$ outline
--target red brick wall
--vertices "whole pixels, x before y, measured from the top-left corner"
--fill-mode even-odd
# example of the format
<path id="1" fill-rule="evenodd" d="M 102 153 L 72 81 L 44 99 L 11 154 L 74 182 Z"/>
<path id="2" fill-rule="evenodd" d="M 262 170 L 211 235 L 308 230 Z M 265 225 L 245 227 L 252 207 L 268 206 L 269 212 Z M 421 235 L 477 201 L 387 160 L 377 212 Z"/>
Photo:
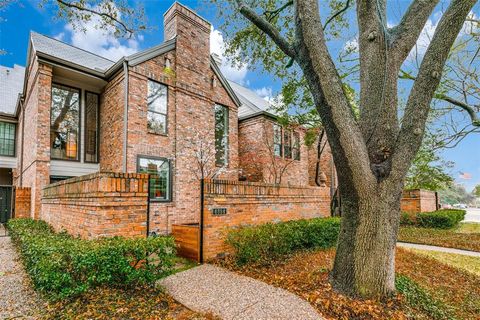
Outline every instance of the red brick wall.
<path id="1" fill-rule="evenodd" d="M 299 187 L 276 186 L 267 184 L 229 181 L 210 182 L 206 181 L 205 186 L 204 209 L 204 256 L 206 260 L 213 258 L 220 254 L 228 251 L 228 247 L 224 242 L 226 228 L 236 227 L 244 225 L 257 225 L 269 222 L 276 222 L 329 216 L 329 208 L 330 200 L 328 188 L 312 187 L 307 186 Z M 226 208 L 228 212 L 224 215 L 213 215 L 213 208 Z"/>
<path id="2" fill-rule="evenodd" d="M 27 86 L 27 90 L 24 105 L 24 110 L 20 113 L 19 133 L 18 141 L 23 140 L 23 153 L 21 150 L 17 158 L 17 167 L 15 181 L 17 186 L 31 188 L 31 218 L 38 218 L 41 210 L 41 193 L 42 189 L 49 181 L 50 145 L 50 118 L 51 96 L 52 67 L 38 62 L 32 51 L 31 57 L 32 62 L 26 76 Z M 23 158 L 23 172 L 20 172 L 21 167 L 20 162 Z M 21 134 L 22 126 L 24 131 L 23 137 Z M 20 175 L 22 176 L 22 183 L 20 186 Z M 22 118 L 25 118 L 25 124 L 23 124 Z"/>
<path id="3" fill-rule="evenodd" d="M 437 210 L 437 205 L 436 196 L 434 191 L 423 190 L 419 189 L 415 189 L 411 190 L 404 190 L 401 201 L 401 211 L 410 212 L 428 212 Z"/>
<path id="4" fill-rule="evenodd" d="M 70 179 L 46 186 L 43 190 L 42 206 L 43 205 L 41 218 L 53 226 L 56 231 L 64 230 L 73 235 L 88 239 L 109 236 L 142 237 L 146 236 L 148 175 L 144 174 L 97 173 Z"/>
<path id="5" fill-rule="evenodd" d="M 307 185 L 309 182 L 309 164 L 308 149 L 304 142 L 304 138 L 305 132 L 301 128 L 294 130 L 300 134 L 300 160 L 285 159 L 272 154 L 273 146 L 273 128 L 274 120 L 263 116 L 259 116 L 241 121 L 239 127 L 239 164 L 243 175 L 250 181 L 255 182 L 276 183 L 298 185 Z M 284 170 L 283 174 L 279 173 Z"/>
<path id="6" fill-rule="evenodd" d="M 31 209 L 31 188 L 27 187 L 16 187 L 15 190 L 14 197 L 15 195 L 14 202 L 14 218 L 28 218 L 30 217 Z"/>

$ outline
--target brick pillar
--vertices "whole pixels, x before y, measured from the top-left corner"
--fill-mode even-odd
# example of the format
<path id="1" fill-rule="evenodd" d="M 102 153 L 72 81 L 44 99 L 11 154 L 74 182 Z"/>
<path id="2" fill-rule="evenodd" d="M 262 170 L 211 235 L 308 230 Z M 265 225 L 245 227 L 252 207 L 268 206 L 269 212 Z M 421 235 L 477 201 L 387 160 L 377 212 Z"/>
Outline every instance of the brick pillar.
<path id="1" fill-rule="evenodd" d="M 15 189 L 14 208 L 14 218 L 26 218 L 30 217 L 31 207 L 31 189 L 27 187 L 16 187 Z"/>

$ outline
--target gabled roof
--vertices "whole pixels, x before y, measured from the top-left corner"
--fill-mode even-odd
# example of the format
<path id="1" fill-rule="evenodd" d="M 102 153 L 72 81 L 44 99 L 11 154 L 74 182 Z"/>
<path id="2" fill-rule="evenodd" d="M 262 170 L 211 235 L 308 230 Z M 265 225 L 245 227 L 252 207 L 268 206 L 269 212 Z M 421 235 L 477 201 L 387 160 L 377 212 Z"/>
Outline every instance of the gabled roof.
<path id="1" fill-rule="evenodd" d="M 13 68 L 6 67 L 4 66 L 0 66 L 0 114 L 12 115 L 12 117 L 15 113 L 17 102 L 19 96 L 22 92 L 25 72 L 25 68 L 15 64 Z"/>
<path id="2" fill-rule="evenodd" d="M 263 114 L 264 115 L 272 117 L 276 117 L 272 109 L 272 105 L 266 100 L 253 91 L 235 82 L 228 80 L 228 82 L 235 93 L 241 101 L 241 105 L 238 111 L 238 115 L 240 120 Z"/>
<path id="3" fill-rule="evenodd" d="M 38 53 L 42 53 L 68 62 L 94 70 L 104 72 L 109 68 L 115 64 L 115 62 L 90 52 L 70 45 L 63 42 L 38 33 L 31 31 L 31 41 L 33 49 Z"/>

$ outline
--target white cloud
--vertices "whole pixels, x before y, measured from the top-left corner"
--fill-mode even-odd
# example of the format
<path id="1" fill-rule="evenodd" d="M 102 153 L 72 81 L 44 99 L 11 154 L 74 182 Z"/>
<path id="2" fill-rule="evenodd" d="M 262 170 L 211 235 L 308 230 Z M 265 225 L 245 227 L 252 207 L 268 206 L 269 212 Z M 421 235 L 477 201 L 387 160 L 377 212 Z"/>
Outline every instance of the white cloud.
<path id="1" fill-rule="evenodd" d="M 351 39 L 346 42 L 343 48 L 344 51 L 349 52 L 358 52 L 359 49 L 358 38 L 357 36 Z"/>
<path id="2" fill-rule="evenodd" d="M 248 70 L 247 65 L 245 64 L 239 67 L 233 66 L 231 64 L 225 56 L 225 43 L 221 32 L 212 28 L 210 36 L 210 49 L 211 53 L 215 53 L 219 56 L 222 62 L 220 68 L 225 77 L 228 79 L 241 84 L 245 84 L 245 80 Z"/>
<path id="3" fill-rule="evenodd" d="M 261 87 L 263 88 L 256 89 L 254 90 L 256 94 L 268 101 L 272 98 L 273 94 L 273 91 L 271 87 Z"/>
<path id="4" fill-rule="evenodd" d="M 72 24 L 67 24 L 65 27 L 65 32 L 60 33 L 55 38 L 64 41 L 67 32 L 70 36 L 70 43 L 75 46 L 94 53 L 114 61 L 116 61 L 124 56 L 130 55 L 139 51 L 139 41 L 143 41 L 143 36 L 141 36 L 127 40 L 121 40 L 114 36 L 115 28 L 110 26 L 101 29 L 96 27 L 100 24 L 100 19 L 94 15 L 90 21 L 82 23 L 80 28 L 74 28 Z"/>

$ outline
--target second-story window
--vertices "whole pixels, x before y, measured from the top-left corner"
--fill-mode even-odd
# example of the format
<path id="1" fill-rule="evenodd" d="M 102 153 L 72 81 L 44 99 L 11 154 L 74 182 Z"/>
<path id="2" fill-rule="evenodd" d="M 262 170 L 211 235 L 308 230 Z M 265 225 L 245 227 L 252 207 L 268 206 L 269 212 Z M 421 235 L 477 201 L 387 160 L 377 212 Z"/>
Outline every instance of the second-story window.
<path id="1" fill-rule="evenodd" d="M 147 100 L 148 108 L 147 125 L 150 132 L 158 134 L 167 134 L 167 93 L 168 91 L 167 86 L 160 83 L 154 81 L 148 80 L 148 87 Z"/>
<path id="2" fill-rule="evenodd" d="M 291 131 L 287 130 L 284 130 L 284 157 L 287 159 L 291 159 L 292 157 L 292 150 L 291 135 Z"/>
<path id="3" fill-rule="evenodd" d="M 15 124 L 13 123 L 4 122 L 0 122 L 0 156 L 15 156 Z"/>
<path id="4" fill-rule="evenodd" d="M 63 160 L 79 160 L 79 142 L 80 110 L 80 90 L 62 85 L 52 84 L 52 96 L 50 132 L 51 158 Z"/>
<path id="5" fill-rule="evenodd" d="M 216 164 L 218 166 L 226 166 L 228 163 L 228 147 L 229 119 L 228 108 L 224 106 L 220 105 L 215 105 L 215 142 Z"/>
<path id="6" fill-rule="evenodd" d="M 281 126 L 277 124 L 273 124 L 273 149 L 274 155 L 278 156 L 282 156 L 282 128 Z"/>
<path id="7" fill-rule="evenodd" d="M 293 159 L 296 160 L 300 160 L 300 134 L 297 132 L 293 132 L 293 145 L 292 149 Z"/>
<path id="8" fill-rule="evenodd" d="M 94 163 L 98 162 L 98 123 L 99 101 L 99 97 L 96 93 L 86 92 L 85 99 L 85 115 L 84 144 L 84 150 L 85 162 L 89 162 Z"/>

